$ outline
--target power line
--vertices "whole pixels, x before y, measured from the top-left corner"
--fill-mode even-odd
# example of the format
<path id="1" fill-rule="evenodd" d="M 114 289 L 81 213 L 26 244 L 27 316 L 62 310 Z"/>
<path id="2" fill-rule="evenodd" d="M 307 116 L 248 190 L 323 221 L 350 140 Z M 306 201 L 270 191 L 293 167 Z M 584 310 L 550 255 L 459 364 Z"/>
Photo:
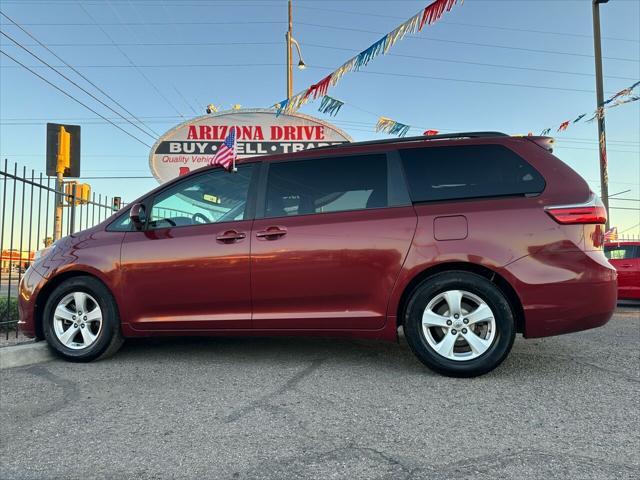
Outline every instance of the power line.
<path id="1" fill-rule="evenodd" d="M 531 33 L 588 38 L 592 38 L 592 35 L 567 32 L 559 32 L 543 30 L 538 30 L 516 27 L 509 27 L 493 25 L 485 25 L 472 23 L 454 22 L 441 19 L 440 23 L 444 24 L 465 26 L 512 31 Z M 299 9 L 322 11 L 339 13 L 352 14 L 360 16 L 367 16 L 385 18 L 404 19 L 404 17 L 382 14 L 378 14 L 367 12 L 358 12 L 305 6 L 303 5 L 297 5 L 296 8 Z M 604 39 L 640 43 L 640 40 L 631 39 L 616 37 L 601 37 Z"/>
<path id="2" fill-rule="evenodd" d="M 188 105 L 191 109 L 193 113 L 197 115 L 196 109 L 193 108 L 190 102 L 188 102 L 185 96 L 174 86 L 174 88 L 179 95 Z M 165 16 L 169 20 L 171 20 L 171 17 L 168 12 L 164 5 L 160 5 Z M 129 0 L 128 3 L 131 7 L 137 14 L 138 18 L 143 18 L 138 12 L 135 6 Z M 177 35 L 179 37 L 181 36 L 181 32 L 172 24 L 171 28 Z M 157 30 L 156 28 L 156 32 L 159 33 L 160 38 L 164 38 L 164 35 Z M 196 99 L 196 104 L 200 103 Z"/>
<path id="3" fill-rule="evenodd" d="M 621 234 L 633 229 L 639 226 L 640 226 L 640 223 L 638 223 L 634 225 L 625 229 L 618 233 L 620 233 Z"/>
<path id="4" fill-rule="evenodd" d="M 388 53 L 385 55 L 395 57 L 417 59 L 443 62 L 450 63 L 464 64 L 490 67 L 533 71 L 537 71 L 545 73 L 556 73 L 583 76 L 594 77 L 594 74 L 590 73 L 574 72 L 551 69 L 546 69 L 509 65 L 467 61 L 431 57 L 427 57 L 416 55 L 412 55 L 393 53 Z M 330 46 L 308 43 L 301 43 L 305 47 L 311 47 L 338 50 L 354 52 L 358 52 L 360 50 L 347 48 Z M 606 78 L 629 80 L 636 80 L 636 77 L 627 77 L 606 75 Z"/>
<path id="5" fill-rule="evenodd" d="M 195 109 L 191 104 L 178 89 L 175 85 L 175 84 L 171 83 L 176 93 L 183 101 L 192 111 L 194 115 L 198 115 L 197 111 Z"/>
<path id="6" fill-rule="evenodd" d="M 0 31 L 0 34 L 4 36 L 13 42 L 18 46 L 62 77 L 105 107 L 136 128 L 146 135 L 154 139 L 155 140 L 156 138 L 136 124 L 132 122 L 117 111 L 88 91 L 71 79 L 26 48 L 14 39 L 2 31 Z"/>
<path id="7" fill-rule="evenodd" d="M 78 75 L 99 91 L 101 93 L 133 118 L 144 126 L 157 137 L 160 135 L 152 129 L 127 109 L 121 104 L 99 87 L 83 74 L 68 63 L 38 39 L 2 11 L 0 11 L 0 14 L 11 22 L 28 36 L 37 42 L 37 44 L 43 47 L 66 66 L 74 71 Z"/>
<path id="8" fill-rule="evenodd" d="M 112 12 L 116 15 L 116 17 L 121 24 L 123 24 L 124 20 L 117 11 L 118 10 L 114 9 L 110 1 L 106 0 L 107 4 Z M 127 25 L 125 25 L 128 32 L 138 41 L 140 40 L 135 30 L 131 28 Z M 170 103 L 168 104 L 183 118 L 185 118 L 179 110 L 173 105 Z M 178 91 L 173 82 L 171 84 L 181 98 L 184 100 L 184 97 Z M 136 11 L 136 13 L 145 26 L 149 26 L 145 22 L 143 18 L 139 16 Z"/>
<path id="9" fill-rule="evenodd" d="M 379 72 L 368 70 L 360 70 L 356 73 L 371 75 L 379 75 L 397 77 L 418 78 L 467 83 L 528 88 L 586 93 L 593 93 L 593 90 L 577 89 L 566 87 L 556 87 L 526 84 L 473 80 L 447 77 L 443 77 L 411 74 L 403 74 L 395 72 Z M 176 68 L 227 67 L 246 67 L 250 68 L 261 67 L 280 67 L 285 64 L 280 63 L 268 63 L 264 64 L 173 64 L 151 65 L 76 65 L 76 67 L 83 68 Z M 312 65 L 306 65 L 310 69 L 317 69 L 333 71 L 335 67 Z M 611 94 L 616 92 L 606 92 L 604 93 Z"/>
<path id="10" fill-rule="evenodd" d="M 44 122 L 53 120 L 63 122 L 85 122 L 95 121 L 101 124 L 106 123 L 93 117 L 11 117 L 9 118 L 5 117 L 4 121 L 0 121 L 0 125 L 11 125 L 11 122 L 30 122 L 29 125 L 34 124 L 40 124 L 36 121 Z M 586 137 L 563 137 L 556 137 L 556 141 L 561 141 L 580 142 L 597 144 L 599 142 Z M 175 115 L 159 115 L 157 116 L 143 116 L 141 118 L 147 121 L 154 120 L 166 120 L 168 122 L 182 118 Z M 353 120 L 344 120 L 340 118 L 334 118 L 331 123 L 342 124 L 348 124 L 370 126 L 372 122 Z M 607 143 L 631 144 L 638 145 L 640 141 L 632 140 L 623 140 L 607 138 Z M 446 129 L 442 128 L 439 130 L 454 132 L 459 131 L 459 129 Z M 376 115 L 375 113 L 360 109 L 369 113 Z M 353 105 L 349 104 L 352 108 L 358 108 Z M 117 121 L 114 117 L 109 119 Z"/>
<path id="11" fill-rule="evenodd" d="M 182 115 L 170 101 L 166 97 L 148 77 L 142 70 L 138 68 L 131 58 L 119 46 L 115 45 L 118 50 L 136 70 L 151 86 L 166 103 L 174 109 L 178 114 L 182 116 Z M 77 4 L 92 21 L 112 43 L 115 43 L 113 39 L 104 28 L 97 23 L 95 19 L 81 3 Z"/>
<path id="12" fill-rule="evenodd" d="M 370 75 L 392 76 L 396 77 L 417 78 L 458 82 L 467 83 L 515 87 L 541 89 L 550 90 L 569 91 L 585 93 L 593 93 L 593 90 L 577 89 L 565 87 L 554 87 L 531 84 L 526 84 L 503 82 L 486 81 L 455 78 L 412 74 L 405 74 L 394 72 L 380 72 L 368 70 L 360 70 L 354 73 L 360 73 Z M 307 65 L 307 68 L 312 68 L 334 70 L 336 69 L 333 67 Z"/>
<path id="13" fill-rule="evenodd" d="M 110 121 L 101 114 L 56 85 L 45 78 L 1 49 L 0 52 L 16 63 L 24 68 L 71 99 L 78 103 L 87 109 L 105 120 L 124 133 L 150 149 L 152 147 L 131 133 L 125 130 L 113 122 Z"/>
<path id="14" fill-rule="evenodd" d="M 563 36 L 568 36 L 584 38 L 592 38 L 591 34 L 584 34 L 569 32 L 562 32 L 515 27 L 509 27 L 493 25 L 486 25 L 473 23 L 455 22 L 443 20 L 440 23 L 452 25 L 456 25 L 468 27 L 492 29 L 530 33 Z M 310 10 L 350 14 L 361 16 L 377 17 L 391 19 L 407 19 L 404 17 L 366 12 L 359 12 L 297 5 L 296 9 Z M 149 25 L 161 26 L 166 25 L 211 25 L 212 22 L 193 21 L 183 22 L 167 21 L 169 22 L 145 22 Z M 286 22 L 275 20 L 273 21 L 225 21 L 221 22 L 217 21 L 212 23 L 219 24 L 281 24 Z M 33 23 L 25 25 L 57 26 L 78 26 L 89 25 L 86 23 L 74 22 L 72 23 Z M 603 39 L 636 43 L 640 43 L 640 40 L 628 38 L 614 37 L 602 37 Z M 144 22 L 127 22 L 126 25 L 144 25 Z M 99 24 L 105 26 L 111 26 L 119 24 L 106 22 Z M 163 7 L 172 6 L 169 4 L 162 3 L 154 5 Z M 173 6 L 185 7 L 189 5 L 183 4 L 177 4 Z M 138 6 L 154 6 L 151 4 L 142 4 Z M 227 6 L 238 6 L 236 3 Z M 55 2 L 48 1 L 47 4 Z M 219 3 L 215 6 L 221 6 Z M 247 7 L 250 5 L 243 5 Z"/>
<path id="15" fill-rule="evenodd" d="M 237 63 L 235 64 L 156 64 L 138 65 L 134 64 L 126 65 L 116 65 L 112 64 L 102 65 L 76 65 L 77 68 L 177 68 L 181 67 L 188 68 L 215 67 L 263 67 L 267 66 L 269 67 L 276 66 L 280 67 L 286 64 L 281 63 Z M 58 68 L 66 68 L 62 65 L 54 65 Z M 36 65 L 31 68 L 44 68 Z M 10 66 L 2 66 L 5 68 L 13 68 Z"/>
<path id="16" fill-rule="evenodd" d="M 284 24 L 287 22 L 281 21 L 205 21 L 198 22 L 148 22 L 145 24 L 156 26 L 179 25 L 206 25 L 210 26 L 219 25 L 240 25 L 263 24 Z M 32 26 L 96 26 L 100 27 L 105 26 L 118 26 L 122 25 L 127 26 L 137 26 L 146 25 L 142 22 L 116 22 L 118 23 L 110 22 L 101 23 L 75 22 L 56 23 L 44 22 L 40 22 L 36 23 L 23 23 L 23 25 Z M 0 26 L 9 25 L 5 23 L 0 23 Z"/>
<path id="17" fill-rule="evenodd" d="M 103 46 L 107 47 L 115 45 L 122 46 L 237 46 L 274 45 L 279 45 L 283 42 L 207 42 L 144 42 L 138 41 L 136 42 L 119 42 L 109 43 L 99 42 L 86 43 L 47 43 L 48 46 L 67 47 L 98 47 Z M 32 44 L 24 44 L 27 46 L 36 46 Z"/>
<path id="18" fill-rule="evenodd" d="M 501 45 L 433 38 L 434 37 L 424 37 L 412 35 L 406 37 L 427 41 L 447 43 L 494 48 L 549 54 L 565 55 L 592 58 L 593 54 L 583 54 L 579 53 L 550 50 L 534 49 Z M 278 21 L 256 21 L 232 22 L 146 22 L 98 23 L 94 21 L 94 25 L 98 26 L 102 30 L 101 26 L 111 26 L 122 25 L 126 26 L 145 25 L 159 26 L 164 25 L 218 25 L 222 24 L 226 25 L 237 24 L 283 24 L 286 22 Z M 302 25 L 320 28 L 368 33 L 379 35 L 383 35 L 389 32 L 383 32 L 331 25 L 325 25 L 306 22 L 296 22 L 297 25 Z M 92 25 L 88 23 L 26 23 L 23 25 L 60 26 L 77 26 Z M 604 59 L 638 63 L 640 60 L 630 58 L 618 57 L 611 57 L 603 56 Z"/>
<path id="19" fill-rule="evenodd" d="M 535 71 L 546 73 L 554 73 L 580 76 L 593 77 L 593 73 L 576 72 L 560 70 L 490 63 L 466 61 L 443 58 L 393 53 L 388 53 L 387 56 L 425 60 L 449 63 L 482 66 L 496 68 Z M 200 47 L 238 45 L 254 46 L 258 45 L 265 46 L 269 45 L 280 44 L 280 42 L 180 42 L 182 43 L 160 42 L 155 43 L 147 42 L 127 42 L 125 43 L 116 43 L 120 46 L 174 47 L 188 46 L 191 47 Z M 357 49 L 301 42 L 301 45 L 306 48 L 318 48 L 342 51 L 356 52 L 360 51 Z M 102 46 L 109 47 L 114 45 L 106 43 L 56 43 L 47 45 L 54 46 L 79 47 L 91 47 Z M 610 75 L 606 75 L 606 78 L 625 80 L 635 80 L 635 77 L 631 77 Z"/>
<path id="20" fill-rule="evenodd" d="M 407 35 L 407 38 L 412 38 L 425 41 L 459 44 L 463 45 L 487 47 L 523 51 L 539 53 L 566 55 L 593 58 L 593 54 L 584 54 L 569 52 L 565 52 L 550 50 L 533 49 L 491 44 L 486 44 L 474 42 L 466 42 L 454 40 L 439 39 L 431 37 L 427 37 L 412 35 Z M 302 22 L 296 22 L 296 25 L 303 25 L 321 28 L 352 31 L 366 33 L 370 33 L 378 35 L 384 35 L 389 33 L 348 27 L 343 27 Z M 603 57 L 604 59 L 615 60 L 639 63 L 640 60 L 628 58 L 612 57 Z"/>

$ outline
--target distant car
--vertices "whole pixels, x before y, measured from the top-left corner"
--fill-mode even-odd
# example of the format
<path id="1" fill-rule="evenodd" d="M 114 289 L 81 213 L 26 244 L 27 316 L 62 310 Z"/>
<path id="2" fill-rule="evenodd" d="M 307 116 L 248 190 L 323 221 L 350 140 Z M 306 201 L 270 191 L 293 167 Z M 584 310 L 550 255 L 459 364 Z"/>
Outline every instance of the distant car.
<path id="1" fill-rule="evenodd" d="M 493 132 L 475 132 L 346 144 L 295 153 L 242 159 L 235 173 L 208 166 L 162 185 L 99 225 L 61 240 L 39 255 L 23 279 L 20 290 L 21 327 L 27 335 L 46 339 L 61 356 L 71 361 L 89 361 L 115 352 L 126 337 L 167 335 L 321 335 L 397 340 L 401 325 L 410 348 L 423 363 L 442 374 L 463 377 L 481 375 L 498 366 L 509 354 L 517 331 L 532 339 L 602 326 L 611 318 L 617 302 L 616 272 L 603 253 L 603 230 L 607 212 L 584 180 L 550 152 L 547 137 L 515 137 Z"/>
<path id="2" fill-rule="evenodd" d="M 621 241 L 619 242 L 608 242 L 605 246 L 605 254 L 609 261 L 616 269 L 618 273 L 618 298 L 622 300 L 640 300 L 640 241 Z"/>

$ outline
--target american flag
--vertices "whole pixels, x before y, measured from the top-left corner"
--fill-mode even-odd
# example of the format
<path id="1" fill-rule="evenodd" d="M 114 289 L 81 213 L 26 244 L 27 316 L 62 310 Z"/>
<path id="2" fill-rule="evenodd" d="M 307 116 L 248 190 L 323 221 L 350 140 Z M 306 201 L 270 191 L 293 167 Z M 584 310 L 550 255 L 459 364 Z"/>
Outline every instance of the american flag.
<path id="1" fill-rule="evenodd" d="M 617 241 L 618 237 L 618 232 L 617 227 L 613 227 L 608 230 L 604 233 L 604 240 L 609 242 L 616 241 Z"/>
<path id="2" fill-rule="evenodd" d="M 237 157 L 236 148 L 236 131 L 235 127 L 231 127 L 229 133 L 222 144 L 219 146 L 214 158 L 210 161 L 210 165 L 219 165 L 229 171 L 231 171 L 235 163 Z"/>

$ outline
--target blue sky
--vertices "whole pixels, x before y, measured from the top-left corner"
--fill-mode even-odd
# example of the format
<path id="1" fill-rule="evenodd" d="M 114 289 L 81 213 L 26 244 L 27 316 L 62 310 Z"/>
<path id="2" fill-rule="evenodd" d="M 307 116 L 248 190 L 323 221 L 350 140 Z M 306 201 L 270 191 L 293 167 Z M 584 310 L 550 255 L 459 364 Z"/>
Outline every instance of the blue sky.
<path id="1" fill-rule="evenodd" d="M 514 134 L 540 131 L 595 109 L 591 1 L 492 1 L 468 0 L 445 15 L 440 22 L 396 44 L 389 55 L 376 58 L 360 72 L 348 74 L 329 94 L 347 102 L 333 122 L 358 140 L 373 138 L 377 114 L 417 127 L 409 134 L 419 134 L 427 128 L 443 131 L 498 130 Z M 2 0 L 2 10 L 160 134 L 211 103 L 225 106 L 266 107 L 285 97 L 285 60 L 286 0 L 112 0 L 79 2 L 67 0 Z M 82 170 L 84 176 L 149 176 L 148 148 L 130 138 L 1 55 L 0 60 L 0 156 L 39 171 L 44 170 L 45 124 L 50 121 L 82 125 Z M 426 5 L 427 1 L 325 0 L 294 0 L 294 35 L 301 44 L 308 69 L 295 72 L 295 92 L 320 79 Z M 640 79 L 640 2 L 636 0 L 613 0 L 601 7 L 605 82 L 605 94 L 612 94 Z M 617 197 L 640 200 L 640 101 L 613 109 L 607 115 L 610 193 L 631 190 Z M 581 123 L 558 135 L 556 154 L 588 180 L 593 190 L 599 193 L 596 123 Z M 151 178 L 89 181 L 96 192 L 132 199 L 158 184 Z M 612 200 L 612 225 L 640 237 L 640 210 L 640 201 Z M 35 70 L 111 119 L 115 116 L 44 67 Z M 52 64 L 61 63 L 2 18 L 2 29 Z M 2 36 L 1 48 L 31 67 L 39 63 Z M 325 118 L 313 103 L 300 111 Z M 128 128 L 150 144 L 154 140 Z"/>

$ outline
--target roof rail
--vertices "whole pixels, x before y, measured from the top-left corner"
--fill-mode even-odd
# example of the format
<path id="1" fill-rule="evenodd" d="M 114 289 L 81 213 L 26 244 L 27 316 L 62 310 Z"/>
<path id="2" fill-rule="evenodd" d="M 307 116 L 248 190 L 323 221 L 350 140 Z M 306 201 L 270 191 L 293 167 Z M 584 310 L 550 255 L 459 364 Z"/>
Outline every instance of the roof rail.
<path id="1" fill-rule="evenodd" d="M 433 135 L 429 136 L 416 136 L 364 141 L 348 143 L 337 145 L 329 145 L 316 148 L 313 150 L 329 148 L 337 148 L 358 145 L 371 145 L 393 143 L 406 143 L 418 141 L 424 141 L 450 139 L 478 138 L 504 137 L 509 135 L 501 132 L 489 131 L 478 131 L 476 132 L 465 132 Z"/>

